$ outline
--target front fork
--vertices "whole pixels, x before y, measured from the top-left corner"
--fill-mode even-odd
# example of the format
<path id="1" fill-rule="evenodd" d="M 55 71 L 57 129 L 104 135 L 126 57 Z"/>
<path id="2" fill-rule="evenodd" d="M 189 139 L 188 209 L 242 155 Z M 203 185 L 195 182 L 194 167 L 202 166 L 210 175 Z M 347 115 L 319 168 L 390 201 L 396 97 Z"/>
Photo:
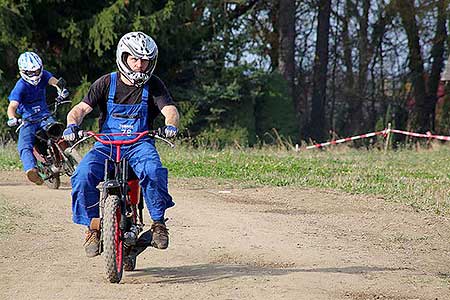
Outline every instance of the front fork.
<path id="1" fill-rule="evenodd" d="M 104 213 L 103 212 L 104 203 L 108 197 L 108 195 L 115 195 L 119 196 L 121 216 L 119 224 L 119 228 L 123 234 L 129 233 L 129 231 L 132 231 L 134 235 L 134 243 L 137 238 L 143 229 L 143 216 L 142 212 L 143 208 L 143 200 L 140 199 L 137 206 L 138 211 L 135 211 L 137 207 L 131 207 L 131 211 L 127 211 L 128 192 L 130 188 L 128 183 L 129 173 L 128 175 L 129 165 L 128 160 L 122 160 L 119 162 L 113 162 L 107 159 L 105 161 L 105 173 L 100 210 L 100 217 L 97 222 L 99 223 L 97 226 L 92 227 L 92 221 L 91 224 L 91 228 L 96 228 L 100 229 L 102 227 L 100 223 L 103 220 Z M 121 239 L 127 239 L 124 235 Z M 108 172 L 112 169 L 113 167 L 113 172 Z"/>
<path id="2" fill-rule="evenodd" d="M 112 162 L 106 158 L 105 163 L 105 174 L 103 188 L 102 199 L 104 202 L 109 195 L 118 195 L 120 203 L 121 216 L 119 226 L 119 227 L 123 233 L 127 230 L 127 199 L 128 189 L 129 189 L 127 180 L 128 176 L 128 161 L 124 159 L 119 162 Z M 114 172 L 109 172 L 112 163 L 113 164 Z M 102 214 L 100 217 L 103 218 Z"/>

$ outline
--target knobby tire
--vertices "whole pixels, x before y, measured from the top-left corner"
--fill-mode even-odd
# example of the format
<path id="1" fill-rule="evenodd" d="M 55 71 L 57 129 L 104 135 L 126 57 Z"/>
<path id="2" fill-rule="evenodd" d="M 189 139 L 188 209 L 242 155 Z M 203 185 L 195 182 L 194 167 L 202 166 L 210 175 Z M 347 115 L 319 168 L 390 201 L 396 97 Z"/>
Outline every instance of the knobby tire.
<path id="1" fill-rule="evenodd" d="M 49 168 L 45 166 L 39 161 L 37 163 L 37 167 L 39 175 L 44 178 L 44 182 L 47 187 L 51 189 L 59 189 L 60 185 L 61 185 L 60 174 L 56 173 L 53 173 Z"/>
<path id="2" fill-rule="evenodd" d="M 119 283 L 122 277 L 123 271 L 123 246 L 122 235 L 119 226 L 121 216 L 120 212 L 119 197 L 116 195 L 109 195 L 106 199 L 104 209 L 102 229 L 103 237 L 104 256 L 106 263 L 106 272 L 108 280 L 112 283 Z"/>
<path id="3" fill-rule="evenodd" d="M 61 185 L 60 174 L 53 174 L 53 177 L 50 178 L 46 180 L 44 180 L 44 182 L 48 188 L 53 189 L 59 189 L 60 185 Z"/>

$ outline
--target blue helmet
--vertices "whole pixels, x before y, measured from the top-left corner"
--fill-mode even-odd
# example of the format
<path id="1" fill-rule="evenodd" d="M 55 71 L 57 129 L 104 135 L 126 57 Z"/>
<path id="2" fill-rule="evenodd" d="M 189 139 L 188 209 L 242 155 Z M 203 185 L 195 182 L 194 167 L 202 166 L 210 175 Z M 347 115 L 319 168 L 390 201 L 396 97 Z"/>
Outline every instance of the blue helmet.
<path id="1" fill-rule="evenodd" d="M 18 61 L 18 65 L 20 74 L 23 79 L 27 82 L 35 86 L 40 82 L 42 75 L 43 68 L 43 64 L 41 59 L 36 53 L 32 52 L 24 52 L 19 56 Z"/>

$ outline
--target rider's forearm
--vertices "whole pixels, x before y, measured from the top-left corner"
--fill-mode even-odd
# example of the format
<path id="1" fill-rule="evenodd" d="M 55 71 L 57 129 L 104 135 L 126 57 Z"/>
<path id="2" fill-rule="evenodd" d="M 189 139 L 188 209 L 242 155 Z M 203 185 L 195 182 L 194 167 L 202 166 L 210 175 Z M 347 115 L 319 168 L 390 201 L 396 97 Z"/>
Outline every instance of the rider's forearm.
<path id="1" fill-rule="evenodd" d="M 180 126 L 179 125 L 179 114 L 177 108 L 173 105 L 169 105 L 164 107 L 163 108 L 161 111 L 165 118 L 165 125 L 172 125 L 176 127 Z"/>
<path id="2" fill-rule="evenodd" d="M 82 122 L 85 116 L 93 110 L 90 106 L 83 102 L 81 102 L 72 108 L 72 110 L 68 113 L 67 118 L 67 125 L 72 124 L 80 125 Z"/>
<path id="3" fill-rule="evenodd" d="M 17 117 L 16 116 L 16 111 L 19 104 L 17 101 L 11 101 L 8 106 L 7 113 L 9 119 Z"/>
<path id="4" fill-rule="evenodd" d="M 75 106 L 69 113 L 67 116 L 67 124 L 73 124 L 80 125 L 82 122 L 85 116 L 84 112 L 80 109 Z"/>

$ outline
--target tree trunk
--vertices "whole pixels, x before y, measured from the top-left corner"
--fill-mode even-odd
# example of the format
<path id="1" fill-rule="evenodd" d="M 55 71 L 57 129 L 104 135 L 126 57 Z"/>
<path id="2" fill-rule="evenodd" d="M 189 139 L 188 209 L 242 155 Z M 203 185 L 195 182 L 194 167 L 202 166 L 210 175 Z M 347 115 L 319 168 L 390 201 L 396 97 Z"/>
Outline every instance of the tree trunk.
<path id="1" fill-rule="evenodd" d="M 424 74 L 423 59 L 421 55 L 421 50 L 418 27 L 416 21 L 416 9 L 414 4 L 414 0 L 398 0 L 396 4 L 405 30 L 407 35 L 409 52 L 409 66 L 411 73 L 410 77 L 411 79 L 413 90 L 413 94 L 415 102 L 413 110 L 408 123 L 410 128 L 420 132 L 424 132 L 430 129 L 430 118 L 429 111 L 426 104 L 427 100 Z"/>
<path id="2" fill-rule="evenodd" d="M 441 73 L 443 67 L 445 43 L 447 36 L 446 25 L 448 0 L 439 0 L 438 5 L 438 10 L 437 23 L 435 35 L 431 52 L 432 64 L 431 72 L 428 81 L 428 97 L 427 106 L 428 110 L 427 114 L 431 116 L 430 119 L 431 123 L 429 128 L 434 131 L 435 129 L 435 112 L 437 100 L 438 99 L 437 94 Z"/>
<path id="3" fill-rule="evenodd" d="M 280 0 L 278 15 L 279 25 L 278 32 L 279 30 L 279 43 L 278 66 L 278 70 L 289 83 L 290 90 L 291 96 L 294 83 L 295 62 L 294 59 L 295 25 L 295 2 L 291 0 Z"/>
<path id="4" fill-rule="evenodd" d="M 326 93 L 327 81 L 328 59 L 329 30 L 330 26 L 330 22 L 331 0 L 320 0 L 318 8 L 319 12 L 318 17 L 318 24 L 314 64 L 313 87 L 312 106 L 310 127 L 311 137 L 317 141 L 322 141 L 327 137 L 325 119 Z"/>
<path id="5" fill-rule="evenodd" d="M 356 94 L 356 107 L 354 109 L 355 113 L 350 118 L 355 121 L 351 124 L 354 129 L 354 134 L 359 134 L 368 129 L 369 128 L 365 128 L 364 111 L 364 101 L 368 98 L 367 87 L 368 66 L 371 59 L 371 54 L 369 54 L 368 33 L 369 12 L 370 4 L 370 0 L 362 0 L 362 14 L 359 18 L 359 35 L 358 39 L 359 59 L 358 82 Z"/>
<path id="6" fill-rule="evenodd" d="M 343 56 L 345 67 L 345 76 L 346 80 L 345 85 L 346 94 L 352 92 L 354 87 L 353 61 L 352 60 L 352 43 L 349 34 L 349 28 L 348 28 L 350 20 L 351 13 L 350 12 L 350 0 L 346 0 L 346 13 L 343 19 L 342 28 L 343 51 L 344 57 Z"/>
<path id="7" fill-rule="evenodd" d="M 267 40 L 271 46 L 269 50 L 268 49 L 268 54 L 270 58 L 272 70 L 279 70 L 279 62 L 280 40 L 279 33 L 280 35 L 279 25 L 280 19 L 279 21 L 280 0 L 276 0 L 269 4 L 268 3 L 269 11 L 269 16 L 270 22 L 273 28 L 273 32 L 268 32 Z"/>
<path id="8" fill-rule="evenodd" d="M 347 102 L 348 108 L 348 119 L 346 114 L 344 121 L 342 124 L 341 133 L 346 135 L 350 133 L 354 121 L 353 117 L 355 114 L 354 109 L 360 107 L 354 103 L 357 101 L 355 94 L 355 82 L 353 65 L 352 52 L 354 45 L 350 37 L 349 30 L 349 26 L 352 16 L 356 13 L 353 7 L 354 5 L 351 0 L 345 0 L 345 15 L 343 16 L 342 29 L 343 55 L 343 60 L 345 67 L 345 79 L 343 92 L 345 101 Z"/>
<path id="9" fill-rule="evenodd" d="M 288 83 L 289 90 L 288 92 L 294 104 L 294 107 L 296 114 L 298 129 L 301 129 L 301 116 L 300 105 L 295 97 L 294 92 L 295 62 L 294 56 L 295 42 L 295 11 L 296 13 L 295 1 L 289 0 L 279 0 L 279 4 L 278 17 L 279 25 L 278 29 L 279 35 L 278 67 L 279 72 Z"/>

